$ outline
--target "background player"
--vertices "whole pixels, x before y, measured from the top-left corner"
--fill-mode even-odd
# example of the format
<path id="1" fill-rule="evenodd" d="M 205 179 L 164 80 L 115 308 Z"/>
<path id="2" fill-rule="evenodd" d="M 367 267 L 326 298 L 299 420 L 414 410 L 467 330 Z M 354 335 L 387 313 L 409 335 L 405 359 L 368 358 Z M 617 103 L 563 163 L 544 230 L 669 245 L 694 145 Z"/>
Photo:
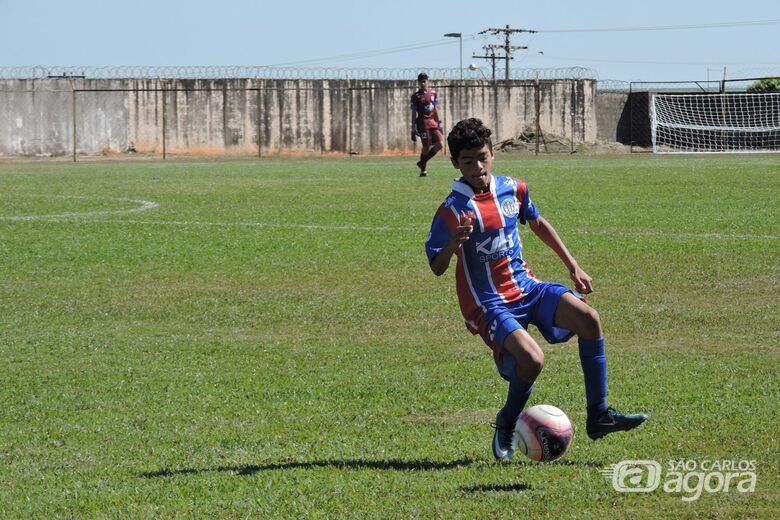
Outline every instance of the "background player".
<path id="1" fill-rule="evenodd" d="M 440 120 L 437 112 L 438 98 L 436 91 L 428 88 L 428 77 L 426 73 L 420 73 L 417 79 L 419 88 L 411 97 L 412 120 L 411 125 L 411 139 L 416 142 L 418 135 L 421 139 L 422 147 L 420 159 L 417 163 L 421 177 L 427 176 L 427 162 L 432 158 L 442 149 L 443 137 Z"/>
<path id="2" fill-rule="evenodd" d="M 468 329 L 474 334 L 479 333 L 491 349 L 500 375 L 510 383 L 505 406 L 497 413 L 492 451 L 497 459 L 508 461 L 513 457 L 512 434 L 517 419 L 528 400 L 544 362 L 544 352 L 526 330 L 529 324 L 534 324 L 548 343 L 565 342 L 575 334 L 578 338 L 580 359 L 584 376 L 587 407 L 586 433 L 594 440 L 616 431 L 633 429 L 648 418 L 643 414 L 623 414 L 607 406 L 607 370 L 602 327 L 599 316 L 577 293 L 560 284 L 539 281 L 524 262 L 518 226 L 526 223 L 540 240 L 553 250 L 566 266 L 577 291 L 586 294 L 592 292 L 592 279 L 576 262 L 553 227 L 542 217 L 532 201 L 527 187 L 522 180 L 492 174 L 493 153 L 490 130 L 477 118 L 460 121 L 447 136 L 452 162 L 463 176 L 453 182 L 452 191 L 438 210 L 433 220 L 426 247 L 430 268 L 438 276 L 446 272 L 453 254 L 457 257 L 456 286 L 460 307 Z"/>

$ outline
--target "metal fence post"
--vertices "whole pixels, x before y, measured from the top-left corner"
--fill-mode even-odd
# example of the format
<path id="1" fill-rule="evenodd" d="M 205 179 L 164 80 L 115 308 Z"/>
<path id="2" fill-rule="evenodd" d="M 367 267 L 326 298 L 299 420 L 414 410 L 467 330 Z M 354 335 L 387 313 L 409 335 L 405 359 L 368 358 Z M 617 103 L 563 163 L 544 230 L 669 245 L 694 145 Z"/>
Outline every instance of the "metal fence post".
<path id="1" fill-rule="evenodd" d="M 572 79 L 572 92 L 571 115 L 571 130 L 570 149 L 570 153 L 575 153 L 575 148 L 574 144 L 575 132 L 576 112 L 577 92 L 577 81 Z"/>
<path id="2" fill-rule="evenodd" d="M 441 119 L 442 133 L 446 132 L 447 124 L 447 112 L 446 107 L 442 112 L 443 117 Z M 445 137 L 442 144 L 442 155 L 445 156 L 447 155 L 447 143 Z M 451 87 L 446 85 L 443 91 L 446 93 L 451 93 Z M 447 94 L 444 95 L 445 101 L 449 100 Z M 440 103 L 441 106 L 445 103 Z"/>
<path id="3" fill-rule="evenodd" d="M 162 101 L 161 111 L 162 121 L 161 120 L 162 128 L 162 156 L 163 160 L 166 160 L 166 98 L 166 94 L 165 83 L 163 79 L 158 76 L 158 80 L 160 84 Z"/>
<path id="4" fill-rule="evenodd" d="M 69 75 L 68 78 L 72 93 L 72 130 L 73 138 L 72 149 L 72 158 L 73 162 L 77 162 L 77 129 L 76 116 L 77 112 L 76 103 L 76 90 L 72 79 Z"/>
<path id="5" fill-rule="evenodd" d="M 223 155 L 227 155 L 228 147 L 228 138 L 227 125 L 228 121 L 227 110 L 227 79 L 223 79 L 224 82 L 222 86 L 222 127 Z"/>
<path id="6" fill-rule="evenodd" d="M 541 131 L 540 116 L 540 84 L 538 75 L 538 71 L 534 82 L 534 86 L 535 96 L 534 95 L 535 105 L 536 132 L 535 139 L 535 155 L 539 155 L 539 143 Z"/>
<path id="7" fill-rule="evenodd" d="M 347 145 L 347 152 L 350 157 L 352 156 L 352 111 L 353 109 L 352 104 L 353 100 L 352 99 L 353 95 L 351 87 L 351 82 L 348 76 L 347 81 L 348 105 L 348 112 Z"/>
<path id="8" fill-rule="evenodd" d="M 633 90 L 633 81 L 629 85 L 629 91 L 627 100 L 628 104 L 629 112 L 629 153 L 634 153 L 634 137 L 633 127 L 634 123 L 633 114 L 633 98 L 632 94 Z"/>
<path id="9" fill-rule="evenodd" d="M 261 93 L 260 82 L 259 78 L 255 78 L 256 84 L 256 96 L 257 108 L 256 112 L 257 126 L 257 134 L 258 158 L 262 158 L 262 131 L 261 108 Z"/>

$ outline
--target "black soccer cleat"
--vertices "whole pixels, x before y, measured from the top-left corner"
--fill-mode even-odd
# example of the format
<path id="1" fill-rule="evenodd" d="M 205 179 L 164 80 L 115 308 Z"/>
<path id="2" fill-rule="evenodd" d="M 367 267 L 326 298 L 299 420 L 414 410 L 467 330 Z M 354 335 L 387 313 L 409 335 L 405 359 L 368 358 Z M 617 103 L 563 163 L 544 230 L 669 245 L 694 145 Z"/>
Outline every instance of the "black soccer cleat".
<path id="1" fill-rule="evenodd" d="M 422 177 L 426 177 L 427 175 L 427 170 L 425 169 L 422 161 L 418 161 L 416 164 L 417 166 L 420 170 L 419 176 Z"/>
<path id="2" fill-rule="evenodd" d="M 648 416 L 644 414 L 623 414 L 608 406 L 607 410 L 597 415 L 589 413 L 586 424 L 587 435 L 594 440 L 598 439 L 608 434 L 618 431 L 626 431 L 635 428 L 643 423 L 647 420 Z"/>
<path id="3" fill-rule="evenodd" d="M 513 438 L 514 432 L 514 427 L 510 424 L 506 424 L 500 412 L 496 416 L 496 422 L 491 425 L 495 430 L 492 442 L 492 448 L 495 459 L 500 461 L 507 462 L 511 461 L 514 454 Z"/>

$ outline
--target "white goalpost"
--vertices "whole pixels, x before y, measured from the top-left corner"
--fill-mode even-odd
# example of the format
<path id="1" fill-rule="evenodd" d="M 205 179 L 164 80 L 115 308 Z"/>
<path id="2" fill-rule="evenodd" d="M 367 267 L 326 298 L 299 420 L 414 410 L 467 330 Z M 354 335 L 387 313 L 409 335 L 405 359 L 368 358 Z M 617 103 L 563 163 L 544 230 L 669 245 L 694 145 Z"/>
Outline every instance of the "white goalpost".
<path id="1" fill-rule="evenodd" d="M 723 93 L 719 94 L 656 94 L 651 97 L 650 112 L 653 153 L 747 153 L 780 152 L 780 93 Z"/>

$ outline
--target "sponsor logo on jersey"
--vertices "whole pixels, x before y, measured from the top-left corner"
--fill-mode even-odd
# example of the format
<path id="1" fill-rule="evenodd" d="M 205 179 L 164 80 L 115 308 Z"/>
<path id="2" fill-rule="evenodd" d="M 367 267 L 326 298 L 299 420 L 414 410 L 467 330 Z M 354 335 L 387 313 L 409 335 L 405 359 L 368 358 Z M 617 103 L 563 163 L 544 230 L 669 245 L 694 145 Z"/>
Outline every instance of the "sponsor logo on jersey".
<path id="1" fill-rule="evenodd" d="M 497 236 L 487 238 L 483 241 L 476 244 L 476 250 L 479 255 L 479 260 L 483 263 L 500 259 L 511 255 L 514 247 L 514 243 L 512 235 L 506 236 L 502 227 Z"/>

